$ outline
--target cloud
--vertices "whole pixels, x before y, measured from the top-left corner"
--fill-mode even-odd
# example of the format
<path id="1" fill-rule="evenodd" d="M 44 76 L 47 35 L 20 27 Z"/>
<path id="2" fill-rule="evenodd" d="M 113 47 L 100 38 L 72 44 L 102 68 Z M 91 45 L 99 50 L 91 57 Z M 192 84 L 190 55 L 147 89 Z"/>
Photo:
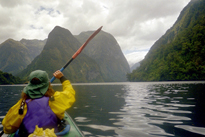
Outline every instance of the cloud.
<path id="1" fill-rule="evenodd" d="M 10 38 L 17 40 L 24 38 L 27 39 L 45 39 L 53 28 L 58 25 L 68 29 L 75 35 L 76 35 L 83 31 L 94 30 L 103 25 L 103 30 L 113 35 L 116 39 L 126 57 L 130 56 L 126 55 L 133 52 L 148 51 L 155 41 L 161 37 L 174 23 L 179 15 L 182 9 L 188 4 L 190 0 L 157 0 L 153 1 L 147 0 L 75 0 L 45 0 L 41 1 L 25 0 L 20 0 L 16 1 L 10 0 L 0 0 L 0 32 L 0 43 Z M 128 62 L 132 62 L 129 59 L 127 58 Z"/>
<path id="2" fill-rule="evenodd" d="M 18 5 L 23 3 L 23 0 L 17 0 L 19 1 L 14 0 L 16 1 L 10 0 L 5 0 L 7 1 L 3 0 L 0 0 L 0 4 L 4 7 L 8 8 L 12 8 Z"/>
<path id="3" fill-rule="evenodd" d="M 148 51 L 135 51 L 137 52 L 132 52 L 128 54 L 125 55 L 125 56 L 127 59 L 130 66 L 131 67 L 136 63 L 137 63 L 143 60 L 145 55 L 146 55 Z"/>

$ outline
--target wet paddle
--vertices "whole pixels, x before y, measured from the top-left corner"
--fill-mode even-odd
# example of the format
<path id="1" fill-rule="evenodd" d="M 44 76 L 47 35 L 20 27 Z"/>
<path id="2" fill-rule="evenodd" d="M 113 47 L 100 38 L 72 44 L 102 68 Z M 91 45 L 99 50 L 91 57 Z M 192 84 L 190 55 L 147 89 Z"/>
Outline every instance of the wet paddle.
<path id="1" fill-rule="evenodd" d="M 91 40 L 100 32 L 103 26 L 102 26 L 96 30 L 87 40 L 77 51 L 72 57 L 65 65 L 65 66 L 60 69 L 61 72 L 75 59 L 81 52 L 89 42 Z M 52 83 L 55 79 L 55 77 L 51 77 L 53 78 L 49 81 Z M 4 133 L 4 131 L 1 131 L 0 136 L 1 137 Z"/>
<path id="2" fill-rule="evenodd" d="M 4 132 L 3 130 L 0 134 L 0 137 L 4 134 Z"/>
<path id="3" fill-rule="evenodd" d="M 61 72 L 75 59 L 81 52 L 89 42 L 91 40 L 99 33 L 103 26 L 102 26 L 96 30 L 87 40 L 77 51 L 72 57 L 65 65 L 65 66 L 60 69 Z M 52 77 L 50 81 L 52 83 L 55 79 L 55 77 Z"/>

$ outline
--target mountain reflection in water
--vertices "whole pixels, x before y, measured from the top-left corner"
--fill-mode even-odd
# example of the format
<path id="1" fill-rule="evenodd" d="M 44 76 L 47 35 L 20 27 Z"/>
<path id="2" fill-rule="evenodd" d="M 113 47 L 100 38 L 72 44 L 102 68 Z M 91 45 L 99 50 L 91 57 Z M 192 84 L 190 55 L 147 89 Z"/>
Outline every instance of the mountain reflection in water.
<path id="1" fill-rule="evenodd" d="M 205 136 L 205 100 L 205 82 L 138 82 L 136 83 L 112 83 L 78 84 L 73 84 L 73 86 L 76 91 L 76 101 L 73 106 L 68 111 L 84 134 L 89 137 L 99 136 L 104 137 L 102 136 L 131 137 L 155 137 L 164 136 L 168 137 L 177 136 L 182 137 Z M 1 120 L 11 106 L 19 99 L 21 91 L 23 87 L 19 86 L 1 86 L 0 89 L 1 96 L 0 107 L 1 105 L 0 114 L 0 118 Z M 61 90 L 62 86 L 55 85 L 54 90 Z"/>

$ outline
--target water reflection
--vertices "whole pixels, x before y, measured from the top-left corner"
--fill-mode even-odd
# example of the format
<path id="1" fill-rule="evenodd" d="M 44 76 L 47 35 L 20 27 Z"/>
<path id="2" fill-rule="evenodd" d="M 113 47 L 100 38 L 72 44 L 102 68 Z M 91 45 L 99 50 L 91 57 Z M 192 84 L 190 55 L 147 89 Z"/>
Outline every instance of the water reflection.
<path id="1" fill-rule="evenodd" d="M 110 84 L 102 85 L 101 84 L 97 85 L 93 85 L 75 85 L 73 86 L 76 91 L 76 101 L 74 105 L 71 109 L 68 110 L 69 114 L 73 117 L 76 122 L 85 135 L 90 137 L 95 136 L 102 136 L 100 137 L 107 136 L 105 137 L 112 136 L 117 136 L 116 132 L 114 131 L 123 125 L 114 125 L 113 122 L 119 121 L 116 118 L 118 114 L 111 114 L 108 112 L 119 112 L 122 107 L 125 103 L 124 97 L 125 93 L 124 85 L 108 85 Z"/>
<path id="2" fill-rule="evenodd" d="M 205 96 L 205 85 L 202 81 L 201 83 L 193 82 L 186 83 L 180 82 L 175 83 L 171 82 L 157 83 L 150 83 L 147 82 L 143 83 L 115 83 L 93 84 L 74 84 L 74 88 L 76 91 L 76 101 L 71 109 L 68 110 L 68 111 L 80 128 L 87 137 L 136 137 L 157 137 L 162 136 L 171 137 L 175 136 L 182 137 L 205 136 Z M 9 108 L 20 98 L 20 94 L 22 90 L 22 87 L 14 86 L 0 86 L 0 92 L 1 96 L 0 105 L 0 119 L 1 121 Z M 62 87 L 57 85 L 53 87 L 56 90 L 62 90 Z M 2 131 L 2 127 L 0 123 L 0 128 Z"/>
<path id="3" fill-rule="evenodd" d="M 122 112 L 110 112 L 110 114 L 118 114 L 119 119 L 114 125 L 124 125 L 122 129 L 116 131 L 117 134 L 125 137 L 130 136 L 166 136 L 196 136 L 205 135 L 205 122 L 203 121 L 201 125 L 197 125 L 196 116 L 203 112 L 203 110 L 199 111 L 195 111 L 201 106 L 197 105 L 201 100 L 200 104 L 204 104 L 204 101 L 200 99 L 203 95 L 201 90 L 204 89 L 204 84 L 195 84 L 173 83 L 169 84 L 143 83 L 135 83 L 124 86 L 126 93 L 124 97 L 126 103 L 120 111 Z M 204 127 L 197 127 L 202 125 Z"/>

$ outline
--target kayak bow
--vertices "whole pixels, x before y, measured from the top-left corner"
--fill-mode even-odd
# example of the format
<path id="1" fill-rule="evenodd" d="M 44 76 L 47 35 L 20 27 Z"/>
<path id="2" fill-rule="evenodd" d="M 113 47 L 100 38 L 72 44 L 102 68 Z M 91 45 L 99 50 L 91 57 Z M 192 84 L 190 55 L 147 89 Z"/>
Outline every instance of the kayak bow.
<path id="1" fill-rule="evenodd" d="M 66 133 L 63 134 L 65 135 L 57 135 L 60 137 L 84 137 L 84 135 L 81 130 L 80 130 L 76 124 L 67 112 L 65 112 L 65 115 L 64 120 L 65 120 L 67 125 L 70 125 L 70 131 Z M 14 137 L 15 133 L 8 135 L 4 135 L 1 137 Z"/>

